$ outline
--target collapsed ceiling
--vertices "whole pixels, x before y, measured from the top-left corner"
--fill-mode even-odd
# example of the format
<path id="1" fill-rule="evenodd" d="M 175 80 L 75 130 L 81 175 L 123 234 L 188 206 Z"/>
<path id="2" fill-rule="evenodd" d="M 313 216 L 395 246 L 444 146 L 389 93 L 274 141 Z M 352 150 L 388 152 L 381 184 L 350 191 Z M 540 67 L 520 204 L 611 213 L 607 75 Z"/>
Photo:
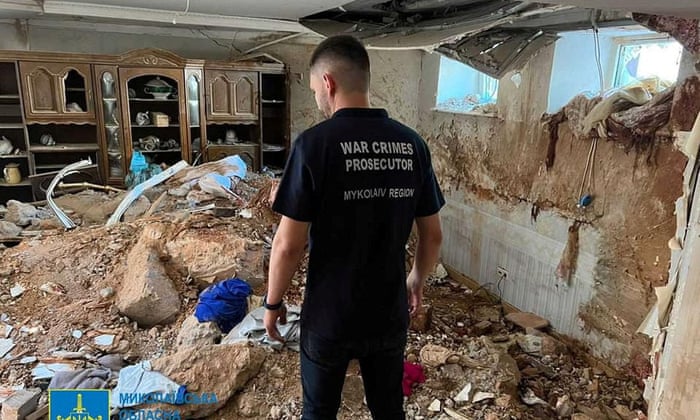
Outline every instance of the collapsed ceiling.
<path id="1" fill-rule="evenodd" d="M 573 6 L 549 5 L 524 1 L 508 0 L 357 0 L 346 5 L 301 19 L 301 23 L 314 31 L 327 36 L 342 33 L 351 34 L 363 40 L 368 46 L 376 48 L 423 48 L 435 50 L 447 56 L 465 63 L 493 77 L 499 78 L 509 71 L 518 69 L 540 50 L 556 41 L 559 32 L 585 29 L 636 24 L 629 13 L 586 9 Z"/>
<path id="2" fill-rule="evenodd" d="M 556 5 L 520 0 L 355 0 L 343 5 L 343 0 L 299 0 L 281 5 L 273 0 L 244 0 L 223 3 L 219 0 L 155 0 L 147 2 L 135 0 L 13 0 L 0 2 L 0 18 L 30 20 L 29 24 L 54 25 L 53 19 L 66 19 L 77 24 L 96 22 L 96 29 L 103 29 L 103 23 L 120 23 L 132 26 L 136 24 L 148 29 L 149 25 L 181 30 L 179 34 L 200 33 L 206 29 L 212 37 L 240 39 L 238 31 L 247 31 L 255 37 L 256 32 L 265 31 L 279 42 L 310 30 L 326 36 L 343 33 L 355 35 L 372 48 L 435 50 L 449 57 L 464 62 L 485 73 L 498 78 L 510 71 L 518 69 L 542 49 L 555 42 L 560 32 L 601 27 L 633 25 L 636 21 L 656 30 L 668 32 L 675 37 L 691 52 L 700 53 L 700 35 L 697 30 L 700 7 L 698 0 L 675 0 L 663 3 L 652 0 L 590 0 L 594 7 L 606 7 L 605 11 L 586 8 L 589 0 L 548 0 Z M 685 18 L 635 14 L 631 12 L 683 14 Z"/>

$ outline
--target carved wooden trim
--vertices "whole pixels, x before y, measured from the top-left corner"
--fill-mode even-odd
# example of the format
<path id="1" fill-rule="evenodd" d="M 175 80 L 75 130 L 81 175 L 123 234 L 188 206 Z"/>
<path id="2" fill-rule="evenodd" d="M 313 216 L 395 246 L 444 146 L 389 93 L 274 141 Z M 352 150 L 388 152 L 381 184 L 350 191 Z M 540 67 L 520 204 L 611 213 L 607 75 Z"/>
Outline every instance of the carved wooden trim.
<path id="1" fill-rule="evenodd" d="M 183 67 L 187 62 L 187 60 L 173 53 L 164 50 L 148 48 L 150 49 L 143 49 L 133 50 L 121 55 L 118 60 L 121 64 L 151 67 Z"/>

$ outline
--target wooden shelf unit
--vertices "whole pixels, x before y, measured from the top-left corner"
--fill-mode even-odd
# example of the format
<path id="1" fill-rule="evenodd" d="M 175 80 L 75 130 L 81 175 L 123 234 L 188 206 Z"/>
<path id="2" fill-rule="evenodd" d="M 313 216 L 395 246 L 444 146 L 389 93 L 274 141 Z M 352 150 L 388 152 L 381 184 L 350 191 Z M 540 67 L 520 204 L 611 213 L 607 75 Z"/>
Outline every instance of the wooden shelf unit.
<path id="1" fill-rule="evenodd" d="M 0 156 L 0 170 L 9 162 L 19 162 L 23 183 L 8 185 L 0 182 L 0 204 L 11 198 L 32 201 L 32 185 L 27 179 L 41 175 L 43 184 L 50 171 L 57 171 L 66 165 L 88 157 L 96 163 L 95 181 L 122 186 L 133 151 L 138 149 L 139 139 L 151 135 L 163 142 L 174 139 L 180 147 L 142 152 L 156 163 L 172 164 L 180 160 L 201 162 L 239 152 L 248 161 L 253 171 L 266 165 L 283 166 L 289 149 L 289 87 L 287 66 L 266 54 L 244 61 L 210 61 L 187 59 L 167 51 L 155 49 L 140 49 L 117 55 L 110 55 L 17 51 L 0 51 L 0 134 L 10 139 L 18 154 Z M 175 88 L 168 98 L 156 98 L 146 93 L 145 84 L 157 76 Z M 164 112 L 171 119 L 167 127 L 150 123 L 140 127 L 134 123 L 137 112 Z M 242 143 L 233 145 L 215 144 L 230 129 L 235 130 Z M 57 144 L 49 146 L 40 143 L 43 134 L 50 134 Z"/>

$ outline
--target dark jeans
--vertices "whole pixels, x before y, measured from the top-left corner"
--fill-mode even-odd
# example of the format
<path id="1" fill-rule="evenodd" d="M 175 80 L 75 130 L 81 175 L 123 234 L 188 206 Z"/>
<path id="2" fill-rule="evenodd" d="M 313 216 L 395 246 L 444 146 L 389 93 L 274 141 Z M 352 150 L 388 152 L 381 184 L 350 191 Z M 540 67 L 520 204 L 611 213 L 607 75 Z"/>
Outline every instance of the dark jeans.
<path id="1" fill-rule="evenodd" d="M 359 360 L 368 408 L 375 420 L 404 420 L 402 383 L 404 354 L 406 343 L 406 333 L 374 339 L 346 341 L 330 341 L 302 328 L 301 341 L 301 372 L 303 392 L 303 407 L 302 420 L 318 420 L 335 419 L 341 403 L 341 396 L 346 373 L 350 360 L 355 359 Z"/>

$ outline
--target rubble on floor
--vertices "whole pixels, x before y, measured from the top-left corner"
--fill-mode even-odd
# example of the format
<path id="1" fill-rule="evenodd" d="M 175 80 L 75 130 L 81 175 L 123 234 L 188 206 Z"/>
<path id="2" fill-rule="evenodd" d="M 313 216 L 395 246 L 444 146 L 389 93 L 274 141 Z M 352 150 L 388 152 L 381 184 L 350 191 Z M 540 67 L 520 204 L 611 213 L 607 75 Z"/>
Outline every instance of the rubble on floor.
<path id="1" fill-rule="evenodd" d="M 279 351 L 247 343 L 227 344 L 215 322 L 200 323 L 194 315 L 199 294 L 210 285 L 235 276 L 247 280 L 253 289 L 247 312 L 260 306 L 272 239 L 279 219 L 268 207 L 275 183 L 272 179 L 251 174 L 236 184 L 229 198 L 199 195 L 196 204 L 187 198 L 196 187 L 181 188 L 190 179 L 184 170 L 164 184 L 144 192 L 143 205 L 121 223 L 104 226 L 124 194 L 85 191 L 55 200 L 80 227 L 65 233 L 59 224 L 27 236 L 24 228 L 19 245 L 1 251 L 0 274 L 0 400 L 3 412 L 23 410 L 41 415 L 46 406 L 49 383 L 65 381 L 116 389 L 122 369 L 144 363 L 176 385 L 186 385 L 189 393 L 216 393 L 216 403 L 178 405 L 182 418 L 235 419 L 300 419 L 301 410 L 299 353 L 286 349 Z M 530 419 L 561 418 L 584 419 L 644 419 L 646 407 L 637 380 L 611 374 L 587 363 L 581 349 L 563 341 L 549 330 L 548 321 L 531 314 L 506 314 L 504 306 L 489 296 L 474 292 L 450 279 L 442 267 L 425 289 L 425 304 L 410 333 L 405 360 L 421 366 L 426 380 L 413 383 L 406 405 L 408 419 Z M 369 419 L 358 364 L 352 363 L 348 370 L 339 419 Z M 12 204 L 15 219 L 29 226 L 47 220 L 43 208 Z M 290 304 L 302 303 L 306 263 L 294 277 L 287 299 Z"/>

